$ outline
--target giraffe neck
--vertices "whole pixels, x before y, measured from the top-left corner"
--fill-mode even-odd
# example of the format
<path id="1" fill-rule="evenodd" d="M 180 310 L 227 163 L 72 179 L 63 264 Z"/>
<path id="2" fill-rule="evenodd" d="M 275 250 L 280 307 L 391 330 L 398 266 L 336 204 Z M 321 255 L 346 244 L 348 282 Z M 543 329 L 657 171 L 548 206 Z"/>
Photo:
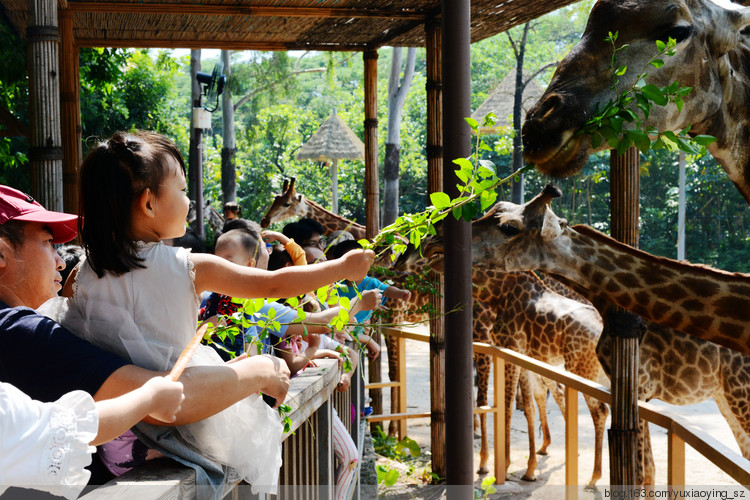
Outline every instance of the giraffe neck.
<path id="1" fill-rule="evenodd" d="M 303 217 L 309 217 L 313 218 L 322 224 L 326 230 L 326 236 L 337 230 L 348 230 L 357 240 L 365 238 L 365 227 L 327 210 L 325 208 L 305 197 L 303 203 L 306 211 Z"/>
<path id="2" fill-rule="evenodd" d="M 745 353 L 750 354 L 750 275 L 726 272 L 698 265 L 683 263 L 650 255 L 621 243 L 586 226 L 566 228 L 565 243 L 554 248 L 554 258 L 544 259 L 543 270 L 565 276 L 590 289 L 593 294 L 602 296 L 615 304 L 654 322 Z"/>

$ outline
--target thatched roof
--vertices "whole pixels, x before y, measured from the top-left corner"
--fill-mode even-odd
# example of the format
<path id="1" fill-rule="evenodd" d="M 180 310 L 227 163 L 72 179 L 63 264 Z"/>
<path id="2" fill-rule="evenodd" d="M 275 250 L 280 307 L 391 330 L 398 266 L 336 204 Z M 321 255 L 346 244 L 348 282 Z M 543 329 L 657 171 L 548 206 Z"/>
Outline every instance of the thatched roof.
<path id="1" fill-rule="evenodd" d="M 296 160 L 329 161 L 336 159 L 359 159 L 364 158 L 364 144 L 339 116 L 334 112 L 331 117 L 325 121 L 295 155 Z"/>
<path id="2" fill-rule="evenodd" d="M 491 112 L 495 114 L 497 118 L 494 128 L 481 128 L 480 133 L 493 133 L 499 128 L 511 126 L 513 122 L 509 121 L 513 111 L 515 88 L 516 69 L 514 67 L 480 106 L 472 113 L 471 117 L 481 123 L 484 117 Z M 530 107 L 537 102 L 543 93 L 543 90 L 536 80 L 532 79 L 524 89 L 522 97 L 522 109 L 524 117 Z M 524 70 L 523 75 L 523 81 L 528 81 L 528 76 Z"/>
<path id="3" fill-rule="evenodd" d="M 286 0 L 282 2 L 271 0 L 112 0 L 105 1 L 57 0 L 60 9 L 72 12 L 74 37 L 80 46 L 191 48 L 219 48 L 235 50 L 279 50 L 296 49 L 361 51 L 386 46 L 425 46 L 425 23 L 431 20 L 440 21 L 441 0 Z M 471 38 L 474 43 L 577 1 L 571 0 L 471 0 Z M 26 35 L 28 0 L 0 0 L 0 8 L 21 38 Z"/>

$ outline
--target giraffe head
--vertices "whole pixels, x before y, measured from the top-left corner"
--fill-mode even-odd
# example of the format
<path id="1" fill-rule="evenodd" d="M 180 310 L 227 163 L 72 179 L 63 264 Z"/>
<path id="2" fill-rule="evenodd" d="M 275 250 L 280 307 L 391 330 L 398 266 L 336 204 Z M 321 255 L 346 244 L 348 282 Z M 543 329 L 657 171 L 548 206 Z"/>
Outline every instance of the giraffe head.
<path id="1" fill-rule="evenodd" d="M 499 202 L 482 217 L 472 222 L 472 260 L 474 269 L 491 268 L 498 272 L 525 271 L 545 268 L 547 249 L 551 245 L 564 247 L 567 243 L 566 233 L 567 221 L 556 216 L 549 207 L 550 202 L 562 194 L 556 186 L 547 185 L 541 193 L 524 205 L 518 205 L 508 202 Z M 400 259 L 406 260 L 404 266 L 417 267 L 422 260 L 439 272 L 443 271 L 444 244 L 442 225 L 436 225 L 437 235 L 424 239 L 421 254 L 417 249 L 409 248 Z"/>
<path id="2" fill-rule="evenodd" d="M 746 73 L 737 53 L 745 49 L 743 30 L 750 22 L 750 8 L 743 8 L 722 0 L 655 0 L 598 0 L 591 11 L 588 23 L 580 41 L 560 63 L 545 93 L 529 111 L 522 129 L 525 158 L 543 173 L 558 176 L 572 175 L 582 168 L 589 154 L 594 153 L 589 136 L 576 134 L 597 109 L 616 96 L 612 88 L 613 77 L 610 65 L 612 50 L 605 40 L 609 33 L 618 33 L 616 47 L 628 46 L 616 54 L 616 67 L 627 66 L 627 72 L 619 78 L 617 94 L 631 87 L 640 71 L 648 72 L 646 82 L 661 88 L 677 81 L 680 86 L 694 88 L 684 99 L 684 107 L 680 113 L 675 104 L 653 107 L 645 124 L 663 130 L 675 130 L 711 120 L 731 92 L 738 90 L 730 81 L 734 76 L 733 65 L 738 73 Z M 656 54 L 655 41 L 673 38 L 677 43 L 675 56 L 662 56 L 664 65 L 658 69 L 648 64 Z M 605 140 L 599 149 L 609 148 Z M 742 95 L 742 105 L 748 99 Z M 734 115 L 744 116 L 735 110 Z"/>
<path id="3" fill-rule="evenodd" d="M 295 217 L 301 217 L 306 214 L 306 210 L 304 197 L 296 192 L 295 187 L 295 179 L 293 176 L 290 180 L 284 180 L 282 193 L 275 196 L 274 200 L 267 212 L 261 220 L 260 224 L 262 228 L 267 228 L 270 224 L 286 220 Z"/>

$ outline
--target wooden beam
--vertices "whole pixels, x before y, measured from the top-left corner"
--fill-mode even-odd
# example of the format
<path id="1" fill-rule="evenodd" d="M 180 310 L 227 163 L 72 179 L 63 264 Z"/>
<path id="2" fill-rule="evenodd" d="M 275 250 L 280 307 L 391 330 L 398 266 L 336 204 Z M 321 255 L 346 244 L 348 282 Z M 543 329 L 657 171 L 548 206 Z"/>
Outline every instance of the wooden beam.
<path id="1" fill-rule="evenodd" d="M 166 15 L 217 16 L 283 17 L 340 18 L 372 18 L 422 20 L 426 19 L 427 13 L 419 10 L 397 9 L 367 9 L 345 8 L 311 7 L 242 6 L 234 5 L 198 5 L 146 3 L 82 2 L 71 2 L 69 8 L 75 12 L 86 13 Z"/>
<path id="2" fill-rule="evenodd" d="M 65 211 L 74 214 L 78 212 L 78 167 L 82 160 L 82 143 L 81 138 L 82 132 L 80 102 L 80 91 L 79 50 L 75 43 L 73 28 L 73 16 L 70 10 L 60 10 L 59 19 L 61 39 L 60 50 L 61 126 L 63 157 L 63 206 Z"/>
<path id="3" fill-rule="evenodd" d="M 150 39 L 134 37 L 122 37 L 117 39 L 109 38 L 79 38 L 75 40 L 78 47 L 103 47 L 126 48 L 203 49 L 247 50 L 268 51 L 306 50 L 361 52 L 372 48 L 371 44 L 354 43 L 336 44 L 296 42 L 276 42 L 233 40 L 182 40 L 160 39 Z"/>

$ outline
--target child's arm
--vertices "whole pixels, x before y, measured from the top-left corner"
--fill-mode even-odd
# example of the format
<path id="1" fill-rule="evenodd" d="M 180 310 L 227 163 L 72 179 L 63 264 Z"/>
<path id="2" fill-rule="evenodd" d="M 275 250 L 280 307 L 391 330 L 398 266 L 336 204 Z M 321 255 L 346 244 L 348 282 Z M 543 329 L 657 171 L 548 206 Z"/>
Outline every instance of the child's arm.
<path id="1" fill-rule="evenodd" d="M 174 422 L 184 400 L 183 387 L 182 383 L 172 381 L 165 377 L 153 377 L 142 386 L 121 396 L 97 402 L 96 405 L 99 416 L 99 429 L 96 437 L 90 445 L 98 445 L 112 440 L 122 434 L 148 415 L 160 421 L 169 423 Z"/>
<path id="2" fill-rule="evenodd" d="M 311 359 L 314 359 L 318 347 L 320 343 L 319 335 L 314 334 L 310 334 L 305 337 L 305 339 L 308 345 L 304 351 L 299 355 L 295 356 L 289 348 L 275 347 L 280 354 L 280 357 L 286 362 L 292 375 L 297 373 L 308 365 Z"/>
<path id="3" fill-rule="evenodd" d="M 368 351 L 368 358 L 372 360 L 376 359 L 379 355 L 381 350 L 381 346 L 373 339 L 368 335 L 363 333 L 358 335 L 358 339 L 361 344 L 365 345 Z"/>
<path id="4" fill-rule="evenodd" d="M 273 231 L 263 231 L 262 234 L 263 240 L 269 243 L 273 241 L 277 241 L 282 244 L 291 258 L 294 265 L 306 265 L 307 263 L 304 250 L 292 239 L 281 233 Z"/>
<path id="5" fill-rule="evenodd" d="M 198 293 L 208 290 L 236 297 L 255 298 L 272 297 L 279 298 L 292 297 L 343 279 L 363 279 L 375 259 L 372 250 L 357 250 L 346 253 L 342 258 L 307 266 L 292 266 L 271 272 L 249 267 L 236 265 L 224 259 L 208 254 L 192 254 L 191 258 L 195 269 L 194 287 Z"/>

